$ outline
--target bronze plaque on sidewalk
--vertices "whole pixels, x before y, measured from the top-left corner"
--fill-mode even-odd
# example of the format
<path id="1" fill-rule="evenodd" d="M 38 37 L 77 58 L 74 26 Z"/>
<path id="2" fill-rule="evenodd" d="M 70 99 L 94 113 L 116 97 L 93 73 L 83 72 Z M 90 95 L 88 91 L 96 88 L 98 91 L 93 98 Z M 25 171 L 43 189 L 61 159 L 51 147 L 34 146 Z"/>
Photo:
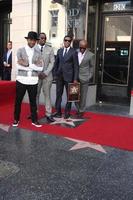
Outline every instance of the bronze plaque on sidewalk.
<path id="1" fill-rule="evenodd" d="M 76 102 L 80 101 L 80 83 L 69 83 L 68 86 L 68 102 Z"/>

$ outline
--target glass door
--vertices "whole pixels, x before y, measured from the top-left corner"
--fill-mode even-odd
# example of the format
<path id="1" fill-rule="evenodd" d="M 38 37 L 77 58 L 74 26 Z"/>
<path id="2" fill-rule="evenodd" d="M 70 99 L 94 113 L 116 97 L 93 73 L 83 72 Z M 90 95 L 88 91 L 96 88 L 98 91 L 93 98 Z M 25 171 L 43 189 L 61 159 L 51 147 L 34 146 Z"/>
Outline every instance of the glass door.
<path id="1" fill-rule="evenodd" d="M 116 102 L 120 104 L 123 103 L 128 103 L 129 97 L 129 93 L 128 95 L 129 89 L 129 83 L 130 61 L 131 48 L 132 30 L 132 16 L 127 15 L 121 16 L 112 16 L 106 15 L 103 19 L 103 32 L 102 45 L 102 49 L 100 57 L 100 88 L 99 86 L 100 92 L 100 101 L 110 102 L 111 103 Z"/>

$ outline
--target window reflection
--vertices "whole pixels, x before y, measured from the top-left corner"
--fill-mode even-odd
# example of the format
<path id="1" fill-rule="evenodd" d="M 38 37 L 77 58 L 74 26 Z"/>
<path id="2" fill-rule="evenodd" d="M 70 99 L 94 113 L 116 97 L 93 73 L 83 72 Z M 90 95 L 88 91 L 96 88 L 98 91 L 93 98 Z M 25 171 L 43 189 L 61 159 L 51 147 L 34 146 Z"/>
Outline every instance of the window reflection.
<path id="1" fill-rule="evenodd" d="M 102 81 L 103 83 L 114 84 L 122 85 L 126 85 L 128 84 L 129 64 L 129 55 L 131 36 L 131 17 L 129 16 L 127 17 L 105 17 L 105 22 L 104 41 L 104 63 Z"/>
<path id="2" fill-rule="evenodd" d="M 67 6 L 67 32 L 72 35 L 75 39 L 83 39 L 85 36 L 85 31 L 86 15 L 86 2 L 88 1 L 84 0 L 76 0 L 78 1 L 73 0 L 69 0 Z"/>

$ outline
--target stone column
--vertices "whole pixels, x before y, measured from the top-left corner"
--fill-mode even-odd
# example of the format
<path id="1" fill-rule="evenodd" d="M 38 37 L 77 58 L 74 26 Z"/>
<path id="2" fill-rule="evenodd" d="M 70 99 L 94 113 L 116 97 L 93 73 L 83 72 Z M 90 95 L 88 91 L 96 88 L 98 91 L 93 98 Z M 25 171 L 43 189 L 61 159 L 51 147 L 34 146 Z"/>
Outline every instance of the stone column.
<path id="1" fill-rule="evenodd" d="M 11 16 L 12 20 L 11 31 L 11 39 L 13 43 L 13 63 L 12 76 L 12 80 L 15 80 L 16 76 L 15 60 L 17 49 L 25 45 L 26 43 L 25 37 L 29 31 L 37 31 L 37 0 L 12 0 L 12 12 Z"/>

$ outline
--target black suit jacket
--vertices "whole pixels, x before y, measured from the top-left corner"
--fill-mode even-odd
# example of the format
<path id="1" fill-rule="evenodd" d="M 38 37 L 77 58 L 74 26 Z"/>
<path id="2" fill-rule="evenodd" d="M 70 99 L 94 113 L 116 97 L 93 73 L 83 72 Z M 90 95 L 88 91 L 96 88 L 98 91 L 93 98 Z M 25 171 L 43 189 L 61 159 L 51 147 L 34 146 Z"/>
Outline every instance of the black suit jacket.
<path id="1" fill-rule="evenodd" d="M 9 63 L 11 67 L 9 68 L 12 68 L 12 51 L 8 59 L 8 65 Z M 3 56 L 3 63 L 4 61 L 7 62 L 7 52 L 5 52 Z"/>
<path id="2" fill-rule="evenodd" d="M 55 61 L 53 72 L 54 77 L 58 77 L 57 78 L 61 76 L 62 75 L 65 81 L 68 82 L 73 82 L 73 80 L 78 80 L 79 65 L 78 64 L 78 55 L 76 51 L 72 48 L 70 46 L 70 48 L 66 56 L 64 58 L 63 56 L 63 52 L 64 48 L 59 49 L 57 53 L 57 55 Z"/>

